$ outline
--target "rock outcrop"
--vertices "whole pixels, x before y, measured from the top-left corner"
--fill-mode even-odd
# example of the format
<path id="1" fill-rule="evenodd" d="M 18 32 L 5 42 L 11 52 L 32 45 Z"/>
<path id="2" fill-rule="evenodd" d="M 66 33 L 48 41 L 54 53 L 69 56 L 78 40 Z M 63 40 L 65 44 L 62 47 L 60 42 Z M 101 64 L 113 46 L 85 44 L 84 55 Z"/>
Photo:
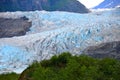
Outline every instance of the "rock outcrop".
<path id="1" fill-rule="evenodd" d="M 28 22 L 28 19 L 24 17 L 23 17 L 19 19 L 12 19 L 8 18 L 10 19 L 4 18 L 0 18 L 0 38 L 10 37 L 17 36 L 21 36 L 26 34 L 26 30 L 27 32 L 31 26 L 31 22 Z"/>
<path id="2" fill-rule="evenodd" d="M 107 58 L 105 57 L 114 58 L 120 60 L 120 41 L 115 41 L 113 42 L 103 43 L 97 46 L 91 46 L 84 51 L 84 53 L 95 58 Z"/>
<path id="3" fill-rule="evenodd" d="M 13 11 L 29 11 L 40 10 L 55 11 L 66 11 L 71 12 L 84 13 L 88 13 L 89 11 L 85 6 L 78 1 L 76 0 L 1 0 L 0 3 L 0 12 Z"/>

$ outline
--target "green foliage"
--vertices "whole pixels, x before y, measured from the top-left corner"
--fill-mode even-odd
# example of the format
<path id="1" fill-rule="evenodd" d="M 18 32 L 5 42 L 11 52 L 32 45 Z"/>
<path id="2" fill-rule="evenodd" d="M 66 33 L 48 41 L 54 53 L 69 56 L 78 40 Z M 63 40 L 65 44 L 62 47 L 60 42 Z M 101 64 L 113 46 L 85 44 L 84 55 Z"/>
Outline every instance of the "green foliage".
<path id="1" fill-rule="evenodd" d="M 14 73 L 11 73 L 7 74 L 1 74 L 0 76 L 0 80 L 18 80 L 19 76 L 19 75 Z"/>
<path id="2" fill-rule="evenodd" d="M 42 4 L 43 9 L 50 11 L 58 10 L 65 6 L 68 2 L 73 1 L 75 0 L 48 0 L 48 3 L 46 4 Z"/>
<path id="3" fill-rule="evenodd" d="M 95 59 L 84 55 L 76 56 L 72 56 L 70 53 L 66 52 L 67 53 L 63 53 L 58 56 L 57 55 L 53 56 L 50 60 L 44 60 L 39 63 L 37 62 L 34 63 L 27 69 L 22 74 L 19 80 L 120 80 L 120 61 L 118 61 L 114 59 L 104 58 L 106 59 Z M 23 77 L 25 78 L 22 78 Z"/>
<path id="4" fill-rule="evenodd" d="M 8 74 L 4 74 L 0 75 L 0 80 L 120 80 L 120 61 L 113 59 L 108 58 L 102 59 L 97 59 L 93 58 L 83 55 L 77 56 L 73 56 L 68 52 L 64 52 L 58 56 L 56 55 L 52 57 L 52 58 L 48 60 L 44 60 L 39 63 L 40 62 L 35 62 L 24 71 L 20 76 L 14 73 Z"/>

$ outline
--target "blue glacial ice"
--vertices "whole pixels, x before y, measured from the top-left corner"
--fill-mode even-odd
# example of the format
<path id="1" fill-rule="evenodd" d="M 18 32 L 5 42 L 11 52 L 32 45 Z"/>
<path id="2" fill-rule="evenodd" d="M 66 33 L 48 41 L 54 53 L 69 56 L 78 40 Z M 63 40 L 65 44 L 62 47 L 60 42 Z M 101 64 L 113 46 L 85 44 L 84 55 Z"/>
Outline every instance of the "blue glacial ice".
<path id="1" fill-rule="evenodd" d="M 0 13 L 0 17 L 11 18 L 16 18 L 20 17 L 25 16 L 30 19 L 28 20 L 32 22 L 32 26 L 30 30 L 31 31 L 28 31 L 26 35 L 17 37 L 7 38 L 1 38 L 0 41 L 0 71 L 1 73 L 8 72 L 20 72 L 23 70 L 30 64 L 35 60 L 40 61 L 44 59 L 48 59 L 52 56 L 56 54 L 60 54 L 62 52 L 68 51 L 74 54 L 81 54 L 84 50 L 85 48 L 105 42 L 118 41 L 120 40 L 120 9 L 111 9 L 113 10 L 108 10 L 94 11 L 90 13 L 86 14 L 82 14 L 65 12 L 57 12 L 59 11 L 53 12 L 40 11 L 28 12 L 12 12 Z"/>
<path id="2" fill-rule="evenodd" d="M 33 55 L 34 54 L 31 54 L 24 50 L 19 48 L 20 47 L 8 45 L 2 45 L 4 46 L 0 46 L 0 74 L 2 72 L 11 71 L 15 71 L 12 69 L 19 69 L 19 72 L 17 73 L 24 71 L 22 70 L 25 69 L 27 66 L 28 65 L 30 64 L 27 64 L 33 61 L 33 57 L 32 59 Z M 21 68 L 21 71 L 20 70 Z"/>

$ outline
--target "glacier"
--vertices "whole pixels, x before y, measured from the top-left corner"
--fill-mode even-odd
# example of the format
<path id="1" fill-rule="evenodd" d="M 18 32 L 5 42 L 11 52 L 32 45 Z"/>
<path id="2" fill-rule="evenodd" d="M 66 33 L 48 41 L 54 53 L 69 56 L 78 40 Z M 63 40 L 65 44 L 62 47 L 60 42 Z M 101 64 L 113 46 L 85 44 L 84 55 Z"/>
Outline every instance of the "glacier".
<path id="1" fill-rule="evenodd" d="M 15 12 L 1 12 L 0 15 L 1 18 L 19 18 L 25 16 L 30 19 L 28 21 L 32 21 L 32 25 L 29 31 L 23 36 L 16 36 L 9 38 L 0 38 L 0 73 L 13 72 L 20 73 L 25 69 L 34 61 L 40 61 L 44 59 L 48 59 L 54 55 L 61 54 L 59 53 L 66 52 L 70 51 L 69 52 L 73 53 L 73 55 L 77 55 L 82 53 L 87 47 L 91 46 L 105 42 L 118 41 L 120 41 L 120 11 L 119 7 L 114 9 L 100 10 L 94 10 L 90 13 L 84 14 L 75 13 L 63 12 L 56 11 L 52 12 L 42 11 L 35 11 L 23 12 L 19 11 Z"/>

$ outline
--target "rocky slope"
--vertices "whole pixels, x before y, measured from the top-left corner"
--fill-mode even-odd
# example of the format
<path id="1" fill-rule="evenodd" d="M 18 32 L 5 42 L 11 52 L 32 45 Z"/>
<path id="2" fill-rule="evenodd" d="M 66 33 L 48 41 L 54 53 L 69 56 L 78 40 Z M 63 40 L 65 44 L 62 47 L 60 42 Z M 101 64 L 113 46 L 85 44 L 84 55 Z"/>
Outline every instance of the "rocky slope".
<path id="1" fill-rule="evenodd" d="M 114 8 L 119 5 L 120 5 L 120 0 L 105 0 L 97 6 L 96 5 L 95 9 L 100 8 Z"/>
<path id="2" fill-rule="evenodd" d="M 28 22 L 28 19 L 24 17 L 17 19 L 4 18 L 0 18 L 0 38 L 11 37 L 16 36 L 20 36 L 25 35 L 27 31 L 28 31 L 31 26 L 31 22 Z"/>
<path id="3" fill-rule="evenodd" d="M 29 11 L 40 10 L 55 11 L 64 11 L 73 12 L 82 13 L 86 13 L 90 11 L 82 4 L 78 1 L 76 0 L 1 0 L 0 3 L 0 10 L 1 12 L 12 11 Z"/>
<path id="4" fill-rule="evenodd" d="M 90 48 L 85 49 L 84 53 L 95 58 L 107 58 L 105 57 L 114 58 L 120 60 L 120 41 L 115 41 L 113 42 L 103 43 L 99 45 L 93 46 L 88 47 Z"/>
<path id="5" fill-rule="evenodd" d="M 84 51 L 87 47 L 96 45 L 102 43 L 116 41 L 120 41 L 120 10 L 119 8 L 117 9 L 113 9 L 98 11 L 86 14 L 71 13 L 65 12 L 58 12 L 60 11 L 54 12 L 39 11 L 29 12 L 14 12 L 0 13 L 0 17 L 9 18 L 19 18 L 23 16 L 26 16 L 32 22 L 32 26 L 26 35 L 17 37 L 9 38 L 1 38 L 0 41 L 0 73 L 9 72 L 18 72 L 20 73 L 22 71 L 30 64 L 35 60 L 40 61 L 44 59 L 48 59 L 52 56 L 56 54 L 60 54 L 60 53 L 68 51 L 72 53 L 74 55 L 83 53 Z"/>

